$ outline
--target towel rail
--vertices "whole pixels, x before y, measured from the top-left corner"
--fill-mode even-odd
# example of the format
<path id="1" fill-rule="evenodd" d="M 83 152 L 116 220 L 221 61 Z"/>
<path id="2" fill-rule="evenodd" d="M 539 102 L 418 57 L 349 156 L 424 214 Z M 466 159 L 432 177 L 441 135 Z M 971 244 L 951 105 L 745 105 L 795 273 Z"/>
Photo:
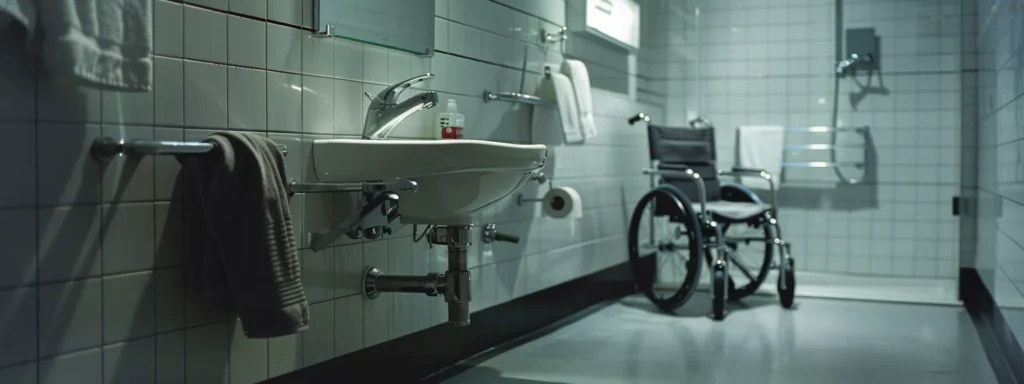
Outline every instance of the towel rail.
<path id="1" fill-rule="evenodd" d="M 511 92 L 506 92 L 494 93 L 486 90 L 483 95 L 484 102 L 488 102 L 497 100 L 532 105 L 551 105 L 555 104 L 554 102 L 540 97 L 521 93 Z"/>
<path id="2" fill-rule="evenodd" d="M 784 131 L 788 132 L 803 133 L 819 133 L 842 132 L 852 132 L 863 133 L 869 128 L 865 126 L 855 127 L 841 127 L 819 126 L 809 126 L 807 127 L 783 127 Z"/>
<path id="3" fill-rule="evenodd" d="M 325 193 L 348 192 L 362 192 L 366 193 L 387 192 L 416 192 L 418 188 L 417 182 L 405 179 L 399 178 L 389 182 L 381 181 L 347 182 L 349 183 L 300 183 L 293 179 L 289 180 L 288 185 L 289 193 Z"/>
<path id="4" fill-rule="evenodd" d="M 154 155 L 201 154 L 209 152 L 214 148 L 214 144 L 203 142 L 163 141 L 131 140 L 117 139 L 107 136 L 96 138 L 91 146 L 90 152 L 95 159 L 102 162 L 106 162 L 119 155 Z M 287 146 L 278 144 L 279 149 L 285 156 L 288 152 Z"/>

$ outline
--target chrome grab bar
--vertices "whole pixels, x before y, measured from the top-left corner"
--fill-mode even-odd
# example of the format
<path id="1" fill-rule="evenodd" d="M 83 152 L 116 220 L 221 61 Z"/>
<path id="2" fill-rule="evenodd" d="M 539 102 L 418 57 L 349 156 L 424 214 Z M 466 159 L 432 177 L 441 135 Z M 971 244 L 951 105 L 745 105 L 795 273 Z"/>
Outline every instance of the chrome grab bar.
<path id="1" fill-rule="evenodd" d="M 95 159 L 105 163 L 117 155 L 126 155 L 133 156 L 137 155 L 196 154 L 201 154 L 209 152 L 214 148 L 214 144 L 203 142 L 161 141 L 131 140 L 117 139 L 107 136 L 96 138 L 91 146 L 90 152 Z M 279 149 L 285 156 L 288 152 L 287 146 L 278 144 Z"/>
<path id="2" fill-rule="evenodd" d="M 496 101 L 504 101 L 524 104 L 533 105 L 554 105 L 555 102 L 532 95 L 514 92 L 506 92 L 494 93 L 486 90 L 483 95 L 484 102 Z"/>

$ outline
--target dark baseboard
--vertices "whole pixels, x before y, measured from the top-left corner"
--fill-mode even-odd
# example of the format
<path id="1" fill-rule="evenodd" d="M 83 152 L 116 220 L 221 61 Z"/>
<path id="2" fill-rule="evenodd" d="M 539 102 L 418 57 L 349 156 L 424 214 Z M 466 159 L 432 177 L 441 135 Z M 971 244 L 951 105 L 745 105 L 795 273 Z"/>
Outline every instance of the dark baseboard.
<path id="1" fill-rule="evenodd" d="M 975 268 L 960 268 L 960 293 L 961 299 L 970 314 L 978 332 L 987 356 L 1000 383 L 1007 384 L 1013 384 L 1024 383 L 1024 351 L 996 303 Z"/>
<path id="2" fill-rule="evenodd" d="M 596 304 L 628 295 L 635 290 L 628 262 L 621 264 L 473 313 L 470 327 L 454 327 L 443 324 L 271 379 L 267 383 L 383 382 L 388 383 L 406 383 L 415 382 L 498 346 L 535 332 Z"/>

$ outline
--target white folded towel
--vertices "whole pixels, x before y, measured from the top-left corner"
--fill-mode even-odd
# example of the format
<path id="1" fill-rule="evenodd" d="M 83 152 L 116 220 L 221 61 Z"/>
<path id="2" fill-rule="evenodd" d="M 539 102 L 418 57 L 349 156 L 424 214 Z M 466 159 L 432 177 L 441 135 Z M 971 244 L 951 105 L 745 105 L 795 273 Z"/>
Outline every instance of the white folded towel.
<path id="1" fill-rule="evenodd" d="M 549 77 L 546 76 L 541 82 L 538 91 L 540 97 L 557 101 L 557 108 L 566 143 L 582 143 L 584 139 L 581 129 L 576 97 L 571 80 L 563 74 L 552 72 Z M 546 114 L 545 108 L 535 108 L 533 113 L 542 115 Z"/>
<path id="2" fill-rule="evenodd" d="M 54 77 L 76 80 L 84 85 L 100 88 L 135 91 L 148 91 L 152 83 L 152 27 L 151 0 L 19 0 L 6 1 L 0 12 L 24 25 L 28 33 L 29 49 L 40 54 L 45 65 Z"/>
<path id="3" fill-rule="evenodd" d="M 766 170 L 772 175 L 776 188 L 781 177 L 784 147 L 784 127 L 778 126 L 741 126 L 738 131 L 737 167 L 762 169 Z M 741 183 L 747 187 L 766 190 L 770 188 L 769 182 L 759 177 L 741 177 Z"/>
<path id="4" fill-rule="evenodd" d="M 582 133 L 584 138 L 589 138 L 597 135 L 589 74 L 587 67 L 582 61 L 567 59 L 563 61 L 560 69 L 561 73 L 569 77 L 572 82 L 574 91 L 576 96 L 577 105 Z"/>

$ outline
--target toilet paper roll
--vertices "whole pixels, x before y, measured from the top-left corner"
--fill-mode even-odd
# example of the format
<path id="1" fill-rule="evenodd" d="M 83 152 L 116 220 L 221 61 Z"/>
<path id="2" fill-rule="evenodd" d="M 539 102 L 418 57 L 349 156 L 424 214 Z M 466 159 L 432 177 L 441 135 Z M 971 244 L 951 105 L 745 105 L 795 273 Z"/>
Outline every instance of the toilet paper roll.
<path id="1" fill-rule="evenodd" d="M 579 194 L 575 189 L 568 187 L 556 187 L 549 190 L 545 195 L 543 199 L 543 211 L 545 215 L 554 218 L 567 218 L 574 219 L 583 217 L 581 198 Z"/>

